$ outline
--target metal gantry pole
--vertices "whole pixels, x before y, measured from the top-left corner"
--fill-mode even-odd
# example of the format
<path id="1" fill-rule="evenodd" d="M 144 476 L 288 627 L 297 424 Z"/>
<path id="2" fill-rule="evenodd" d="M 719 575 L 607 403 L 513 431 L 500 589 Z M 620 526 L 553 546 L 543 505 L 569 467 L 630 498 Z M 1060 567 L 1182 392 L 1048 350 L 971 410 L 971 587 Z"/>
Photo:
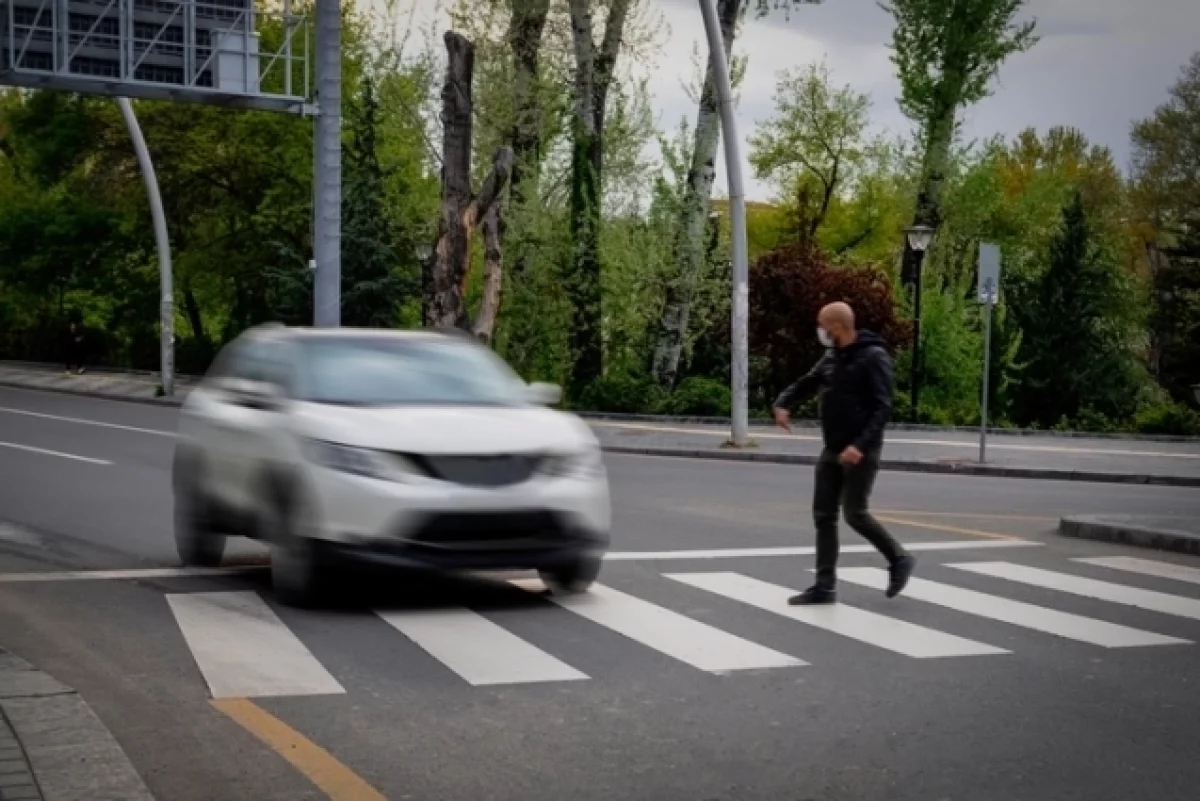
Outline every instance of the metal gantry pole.
<path id="1" fill-rule="evenodd" d="M 718 16 L 714 0 L 699 0 L 708 42 L 718 98 L 729 190 L 732 243 L 731 410 L 731 442 L 736 447 L 744 447 L 748 440 L 748 257 L 744 193 L 740 146 L 733 109 L 733 91 Z"/>
<path id="2" fill-rule="evenodd" d="M 173 278 L 169 238 L 158 184 L 150 155 L 130 101 L 127 97 L 117 99 L 123 119 L 131 137 L 146 189 L 150 208 L 158 253 L 160 280 L 160 368 L 163 394 L 168 397 L 173 396 L 174 384 L 173 332 L 174 326 Z"/>
<path id="3" fill-rule="evenodd" d="M 314 134 L 315 161 L 314 166 L 314 212 L 313 253 L 316 266 L 314 280 L 314 325 L 318 327 L 340 327 L 341 264 L 340 259 L 341 219 L 341 33 L 340 0 L 316 0 L 316 83 L 317 111 Z"/>

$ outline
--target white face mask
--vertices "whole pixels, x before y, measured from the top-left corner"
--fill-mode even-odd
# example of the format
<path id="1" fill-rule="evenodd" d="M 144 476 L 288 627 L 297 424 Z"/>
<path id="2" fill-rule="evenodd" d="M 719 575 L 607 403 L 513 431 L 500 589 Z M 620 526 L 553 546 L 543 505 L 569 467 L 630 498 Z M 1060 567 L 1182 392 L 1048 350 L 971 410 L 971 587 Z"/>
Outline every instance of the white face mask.
<path id="1" fill-rule="evenodd" d="M 817 336 L 822 345 L 827 348 L 833 348 L 836 344 L 830 334 L 823 328 L 819 327 L 817 330 Z"/>

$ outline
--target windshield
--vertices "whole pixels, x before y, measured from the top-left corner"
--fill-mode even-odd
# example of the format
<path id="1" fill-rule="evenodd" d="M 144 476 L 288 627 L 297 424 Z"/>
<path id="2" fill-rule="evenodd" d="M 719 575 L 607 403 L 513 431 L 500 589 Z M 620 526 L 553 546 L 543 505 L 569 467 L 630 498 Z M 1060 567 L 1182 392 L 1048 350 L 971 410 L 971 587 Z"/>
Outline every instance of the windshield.
<path id="1" fill-rule="evenodd" d="M 373 406 L 406 405 L 519 405 L 526 401 L 524 383 L 492 352 L 475 344 L 452 340 L 436 340 L 365 338 L 361 339 L 311 340 L 304 344 L 307 367 L 302 396 L 305 401 L 327 404 Z"/>

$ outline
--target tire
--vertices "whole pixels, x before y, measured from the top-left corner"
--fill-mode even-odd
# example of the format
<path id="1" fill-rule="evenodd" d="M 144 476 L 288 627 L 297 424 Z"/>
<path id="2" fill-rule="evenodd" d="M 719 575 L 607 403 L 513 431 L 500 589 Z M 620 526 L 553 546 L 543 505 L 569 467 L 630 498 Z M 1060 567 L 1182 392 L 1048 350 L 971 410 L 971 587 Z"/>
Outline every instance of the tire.
<path id="1" fill-rule="evenodd" d="M 178 556 L 185 567 L 217 567 L 222 563 L 227 538 L 214 530 L 210 504 L 201 495 L 194 480 L 181 481 L 175 492 L 174 532 Z"/>
<path id="2" fill-rule="evenodd" d="M 581 556 L 566 565 L 549 570 L 539 570 L 539 576 L 554 595 L 572 595 L 586 593 L 598 577 L 601 567 L 601 558 L 597 556 Z"/>
<path id="3" fill-rule="evenodd" d="M 271 551 L 271 575 L 274 594 L 279 602 L 287 606 L 304 608 L 314 606 L 323 598 L 327 584 L 328 561 L 325 557 L 323 544 L 296 531 L 302 513 L 291 493 L 286 493 L 273 503 L 267 534 Z"/>

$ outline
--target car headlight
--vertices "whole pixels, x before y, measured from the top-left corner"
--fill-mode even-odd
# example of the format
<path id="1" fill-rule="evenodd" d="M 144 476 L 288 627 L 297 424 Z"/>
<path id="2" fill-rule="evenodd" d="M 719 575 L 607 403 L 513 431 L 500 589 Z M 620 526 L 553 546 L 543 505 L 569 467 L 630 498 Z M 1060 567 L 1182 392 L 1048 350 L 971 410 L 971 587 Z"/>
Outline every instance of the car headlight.
<path id="1" fill-rule="evenodd" d="M 402 457 L 370 449 L 344 445 L 320 440 L 308 440 L 305 444 L 305 455 L 311 461 L 328 469 L 360 476 L 384 480 L 404 480 L 405 472 Z"/>
<path id="2" fill-rule="evenodd" d="M 600 452 L 597 448 L 584 451 L 561 454 L 554 454 L 546 457 L 543 461 L 541 471 L 544 475 L 561 478 L 591 478 L 601 475 L 603 471 L 603 464 Z"/>

